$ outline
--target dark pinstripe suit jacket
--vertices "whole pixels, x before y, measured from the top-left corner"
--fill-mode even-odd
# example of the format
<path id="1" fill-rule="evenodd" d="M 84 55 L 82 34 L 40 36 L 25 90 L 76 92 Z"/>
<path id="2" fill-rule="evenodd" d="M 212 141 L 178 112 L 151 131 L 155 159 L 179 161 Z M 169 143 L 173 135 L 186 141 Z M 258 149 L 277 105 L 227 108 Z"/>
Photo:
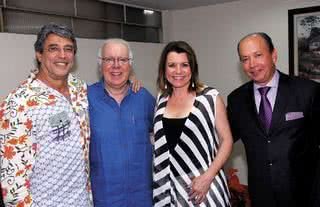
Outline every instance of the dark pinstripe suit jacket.
<path id="1" fill-rule="evenodd" d="M 252 81 L 248 82 L 232 92 L 228 97 L 228 116 L 232 130 L 233 135 L 235 140 L 240 139 L 243 141 L 247 157 L 248 169 L 248 179 L 249 191 L 253 207 L 286 207 L 305 206 L 310 197 L 315 171 L 315 163 L 318 158 L 318 151 L 315 130 L 315 124 L 319 119 L 319 108 L 320 102 L 315 102 L 319 89 L 319 85 L 315 82 L 298 78 L 290 77 L 280 72 L 279 85 L 271 122 L 271 126 L 268 133 L 263 127 L 259 120 L 255 104 Z"/>

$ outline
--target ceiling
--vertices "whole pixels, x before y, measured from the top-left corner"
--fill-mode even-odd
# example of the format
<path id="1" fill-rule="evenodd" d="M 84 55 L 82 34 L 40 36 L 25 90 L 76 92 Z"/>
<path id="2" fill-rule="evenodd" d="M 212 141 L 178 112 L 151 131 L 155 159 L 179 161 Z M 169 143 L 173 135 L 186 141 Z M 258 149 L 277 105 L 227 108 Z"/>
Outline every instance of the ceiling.
<path id="1" fill-rule="evenodd" d="M 158 10 L 170 10 L 185 9 L 194 7 L 205 6 L 216 4 L 224 3 L 229 2 L 236 1 L 238 0 L 99 0 L 101 1 L 131 5 L 147 8 Z"/>

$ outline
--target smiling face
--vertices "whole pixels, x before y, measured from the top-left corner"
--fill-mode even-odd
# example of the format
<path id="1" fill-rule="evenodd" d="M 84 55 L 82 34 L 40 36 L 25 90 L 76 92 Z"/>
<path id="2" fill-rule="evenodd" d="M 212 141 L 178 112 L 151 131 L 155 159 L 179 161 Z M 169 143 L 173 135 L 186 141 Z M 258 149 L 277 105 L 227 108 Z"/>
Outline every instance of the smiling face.
<path id="1" fill-rule="evenodd" d="M 73 43 L 70 39 L 59 36 L 55 34 L 50 34 L 45 40 L 42 53 L 36 51 L 36 57 L 40 64 L 39 72 L 46 77 L 50 81 L 63 80 L 67 79 L 69 73 L 72 68 L 74 61 L 75 54 L 74 53 L 74 48 Z"/>
<path id="2" fill-rule="evenodd" d="M 169 52 L 167 56 L 166 64 L 166 68 L 165 75 L 168 82 L 172 85 L 173 89 L 182 88 L 186 88 L 187 90 L 189 86 L 191 81 L 191 69 L 188 58 L 186 53 Z"/>
<path id="3" fill-rule="evenodd" d="M 124 45 L 120 43 L 115 43 L 111 42 L 107 44 L 102 48 L 102 58 L 107 61 L 102 61 L 101 66 L 101 68 L 104 79 L 106 86 L 115 89 L 120 89 L 126 86 L 127 81 L 128 81 L 131 68 L 130 62 L 128 61 L 129 55 L 129 53 L 128 48 Z M 108 60 L 113 60 L 109 62 L 108 63 Z M 123 60 L 128 60 L 126 61 L 121 61 Z"/>
<path id="4" fill-rule="evenodd" d="M 275 49 L 272 52 L 270 51 L 266 42 L 261 36 L 257 35 L 252 35 L 242 40 L 239 45 L 239 51 L 240 59 L 244 71 L 251 80 L 260 85 L 266 85 L 272 78 L 275 71 L 275 66 L 277 59 L 277 53 Z"/>

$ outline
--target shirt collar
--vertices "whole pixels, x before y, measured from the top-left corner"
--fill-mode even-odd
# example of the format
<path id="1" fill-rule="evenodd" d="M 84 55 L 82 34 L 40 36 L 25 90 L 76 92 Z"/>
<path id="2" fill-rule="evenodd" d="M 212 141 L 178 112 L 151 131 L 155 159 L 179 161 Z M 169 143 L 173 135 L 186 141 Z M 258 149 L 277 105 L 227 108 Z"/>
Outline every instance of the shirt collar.
<path id="1" fill-rule="evenodd" d="M 100 86 L 103 90 L 104 94 L 105 94 L 110 97 L 111 97 L 109 94 L 109 93 L 105 88 L 104 80 L 103 77 L 100 81 Z M 125 96 L 125 97 L 133 93 L 132 88 L 132 84 L 129 80 L 128 83 L 129 87 Z"/>

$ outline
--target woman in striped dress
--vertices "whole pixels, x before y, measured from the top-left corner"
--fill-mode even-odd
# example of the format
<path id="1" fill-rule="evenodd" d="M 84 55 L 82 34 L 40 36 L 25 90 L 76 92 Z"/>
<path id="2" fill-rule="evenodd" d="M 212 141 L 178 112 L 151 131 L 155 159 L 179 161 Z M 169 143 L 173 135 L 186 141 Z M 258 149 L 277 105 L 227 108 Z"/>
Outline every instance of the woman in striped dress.
<path id="1" fill-rule="evenodd" d="M 158 97 L 154 123 L 154 134 L 155 138 L 154 149 L 153 193 L 154 203 L 154 207 L 163 206 L 180 206 L 184 207 L 191 206 L 209 207 L 214 206 L 223 207 L 230 206 L 228 189 L 225 175 L 222 168 L 230 154 L 232 147 L 232 138 L 224 104 L 216 89 L 205 86 L 199 82 L 198 75 L 198 67 L 196 57 L 194 51 L 186 42 L 180 41 L 170 42 L 164 49 L 160 59 L 157 83 L 160 93 Z"/>

